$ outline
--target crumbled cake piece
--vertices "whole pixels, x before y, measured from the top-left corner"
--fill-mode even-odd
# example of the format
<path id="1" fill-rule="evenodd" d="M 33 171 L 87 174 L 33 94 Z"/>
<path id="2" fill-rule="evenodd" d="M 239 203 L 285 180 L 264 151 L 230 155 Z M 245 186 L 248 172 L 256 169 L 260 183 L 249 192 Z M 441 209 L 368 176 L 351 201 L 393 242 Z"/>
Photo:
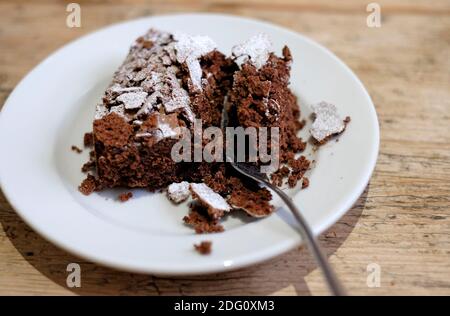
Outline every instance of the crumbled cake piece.
<path id="1" fill-rule="evenodd" d="M 132 198 L 133 194 L 132 192 L 126 192 L 119 194 L 118 198 L 120 202 L 125 202 Z"/>
<path id="2" fill-rule="evenodd" d="M 212 242 L 210 241 L 202 241 L 198 244 L 194 244 L 194 249 L 199 253 L 203 255 L 206 255 L 211 253 L 212 249 Z"/>
<path id="3" fill-rule="evenodd" d="M 169 185 L 167 190 L 167 194 L 170 200 L 177 204 L 178 204 L 184 201 L 189 197 L 191 193 L 189 189 L 190 187 L 189 183 L 187 181 L 183 181 L 179 183 L 173 183 Z"/>
<path id="4" fill-rule="evenodd" d="M 233 189 L 228 199 L 228 201 L 234 208 L 241 209 L 251 216 L 258 218 L 268 216 L 274 211 L 274 207 L 270 203 L 272 196 L 270 192 L 266 188 L 262 188 L 257 185 L 253 184 L 248 184 L 244 185 L 238 178 L 232 178 L 231 182 L 232 182 Z"/>
<path id="5" fill-rule="evenodd" d="M 310 130 L 310 132 L 313 137 L 318 143 L 322 143 L 326 142 L 329 137 L 342 133 L 346 127 L 347 119 L 342 120 L 335 105 L 323 101 L 319 103 L 311 106 L 313 112 L 315 116 L 315 118 Z"/>
<path id="6" fill-rule="evenodd" d="M 293 159 L 289 160 L 288 164 L 291 169 L 290 175 L 288 177 L 288 184 L 290 188 L 292 188 L 296 186 L 299 180 L 301 180 L 308 169 L 309 169 L 311 162 L 304 157 L 305 156 L 301 156 L 297 159 Z"/>
<path id="7" fill-rule="evenodd" d="M 302 189 L 307 188 L 309 185 L 309 179 L 307 177 L 303 177 L 302 182 Z"/>
<path id="8" fill-rule="evenodd" d="M 190 188 L 194 198 L 207 209 L 209 216 L 214 219 L 217 219 L 223 216 L 225 212 L 229 212 L 232 208 L 230 206 L 222 196 L 214 191 L 204 183 L 191 183 Z"/>
<path id="9" fill-rule="evenodd" d="M 217 219 L 211 219 L 208 214 L 206 209 L 201 205 L 194 203 L 190 205 L 190 211 L 188 215 L 183 218 L 183 220 L 187 225 L 192 226 L 197 234 L 212 233 L 222 232 L 224 230 L 223 226 L 219 223 Z"/>
<path id="10" fill-rule="evenodd" d="M 79 154 L 80 153 L 82 153 L 82 149 L 81 149 L 78 147 L 74 145 L 72 145 L 71 148 L 71 150 Z"/>
<path id="11" fill-rule="evenodd" d="M 282 186 L 283 184 L 283 179 L 287 177 L 289 175 L 290 171 L 290 169 L 286 166 L 282 166 L 275 172 L 271 174 L 271 180 L 274 185 L 278 186 Z"/>
<path id="12" fill-rule="evenodd" d="M 95 191 L 97 186 L 96 180 L 94 176 L 90 175 L 88 175 L 82 182 L 79 187 L 79 191 L 85 195 L 88 195 Z"/>

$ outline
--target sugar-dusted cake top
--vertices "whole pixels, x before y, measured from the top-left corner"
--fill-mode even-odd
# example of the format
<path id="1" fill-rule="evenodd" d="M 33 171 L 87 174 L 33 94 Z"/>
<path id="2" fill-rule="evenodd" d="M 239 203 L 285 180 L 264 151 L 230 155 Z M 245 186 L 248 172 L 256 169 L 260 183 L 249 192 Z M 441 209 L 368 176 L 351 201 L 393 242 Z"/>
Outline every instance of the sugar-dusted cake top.
<path id="1" fill-rule="evenodd" d="M 237 45 L 233 47 L 232 51 L 233 55 L 237 58 L 238 64 L 242 64 L 248 61 L 252 64 L 259 70 L 267 61 L 272 48 L 271 42 L 267 34 L 261 33 L 252 37 L 243 43 Z"/>
<path id="2" fill-rule="evenodd" d="M 196 89 L 201 90 L 202 88 L 201 82 L 202 70 L 199 62 L 199 58 L 217 48 L 217 46 L 212 39 L 206 36 L 189 36 L 185 34 L 181 33 L 175 33 L 174 37 L 176 41 L 174 47 L 178 62 L 182 63 L 186 62 L 190 75 L 193 84 Z"/>
<path id="3" fill-rule="evenodd" d="M 138 38 L 133 44 L 125 61 L 114 75 L 112 83 L 106 91 L 102 103 L 97 106 L 95 119 L 99 119 L 108 114 L 113 112 L 123 117 L 129 122 L 140 124 L 141 118 L 160 110 L 162 106 L 165 113 L 181 112 L 187 120 L 193 121 L 195 117 L 190 105 L 189 90 L 200 92 L 203 88 L 202 71 L 199 60 L 203 56 L 214 50 L 217 46 L 211 39 L 205 36 L 191 36 L 181 33 L 173 35 L 169 33 L 151 29 L 145 35 Z M 185 62 L 189 72 L 189 86 L 188 90 L 182 86 L 182 81 L 177 75 Z"/>
<path id="4" fill-rule="evenodd" d="M 190 185 L 191 191 L 195 194 L 198 199 L 208 207 L 218 211 L 223 211 L 227 212 L 231 210 L 230 206 L 222 196 L 214 191 L 204 183 L 191 183 Z"/>

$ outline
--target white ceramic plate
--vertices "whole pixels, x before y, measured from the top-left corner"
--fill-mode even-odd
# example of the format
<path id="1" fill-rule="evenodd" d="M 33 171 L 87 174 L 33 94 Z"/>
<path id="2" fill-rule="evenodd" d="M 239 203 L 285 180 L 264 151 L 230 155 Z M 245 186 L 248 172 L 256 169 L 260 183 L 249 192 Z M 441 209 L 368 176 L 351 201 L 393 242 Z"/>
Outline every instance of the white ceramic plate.
<path id="1" fill-rule="evenodd" d="M 3 191 L 19 215 L 36 231 L 55 244 L 77 255 L 99 263 L 124 270 L 165 275 L 180 275 L 210 273 L 234 269 L 256 263 L 287 251 L 300 244 L 300 238 L 293 227 L 294 223 L 288 212 L 282 209 L 270 217 L 260 220 L 250 220 L 243 216 L 229 216 L 225 221 L 226 232 L 212 235 L 197 235 L 181 221 L 187 210 L 186 205 L 175 207 L 161 194 L 152 194 L 142 190 L 134 191 L 134 197 L 126 203 L 117 202 L 117 194 L 126 190 L 113 190 L 84 197 L 76 189 L 84 176 L 79 168 L 87 159 L 87 149 L 80 156 L 69 149 L 74 144 L 81 146 L 84 132 L 90 131 L 94 109 L 115 70 L 123 60 L 132 41 L 151 27 L 172 31 L 182 30 L 187 33 L 208 35 L 217 42 L 221 51 L 228 54 L 232 46 L 259 32 L 265 32 L 271 37 L 277 54 L 285 44 L 289 46 L 294 57 L 291 85 L 300 100 L 304 118 L 311 113 L 307 105 L 325 100 L 337 105 L 341 114 L 351 116 L 352 120 L 339 142 L 330 142 L 315 153 L 307 152 L 310 158 L 317 161 L 309 176 L 312 185 L 306 190 L 290 192 L 316 234 L 321 233 L 339 219 L 353 204 L 363 191 L 375 166 L 379 144 L 379 131 L 376 113 L 370 98 L 362 84 L 347 66 L 328 50 L 304 36 L 274 25 L 238 17 L 207 14 L 192 14 L 143 18 L 111 26 L 76 40 L 51 55 L 26 76 L 11 94 L 3 108 L 0 119 L 0 178 Z M 203 240 L 212 240 L 213 252 L 208 256 L 201 256 L 193 250 L 193 244 Z"/>

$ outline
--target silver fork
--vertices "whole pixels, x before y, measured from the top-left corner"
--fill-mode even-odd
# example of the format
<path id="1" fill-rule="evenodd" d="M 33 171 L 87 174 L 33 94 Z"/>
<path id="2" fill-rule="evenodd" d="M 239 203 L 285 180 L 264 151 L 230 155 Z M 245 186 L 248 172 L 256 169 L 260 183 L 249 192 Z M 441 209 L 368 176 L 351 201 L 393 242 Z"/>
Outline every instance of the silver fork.
<path id="1" fill-rule="evenodd" d="M 299 225 L 299 232 L 304 240 L 305 240 L 309 250 L 311 251 L 327 282 L 331 293 L 336 296 L 344 296 L 346 295 L 345 291 L 336 276 L 326 257 L 320 247 L 311 230 L 311 229 L 302 215 L 289 196 L 284 193 L 281 189 L 276 186 L 271 184 L 266 174 L 259 172 L 258 167 L 257 166 L 245 163 L 234 162 L 230 157 L 226 157 L 229 164 L 237 171 L 243 175 L 254 180 L 258 183 L 267 187 L 276 193 L 277 193 L 293 214 Z"/>

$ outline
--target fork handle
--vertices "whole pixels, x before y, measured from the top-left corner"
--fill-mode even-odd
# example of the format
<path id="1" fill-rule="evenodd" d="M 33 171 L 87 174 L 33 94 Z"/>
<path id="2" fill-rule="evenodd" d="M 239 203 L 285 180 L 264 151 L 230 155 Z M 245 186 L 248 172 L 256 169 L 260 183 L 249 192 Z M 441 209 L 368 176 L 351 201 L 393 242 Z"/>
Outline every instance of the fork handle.
<path id="1" fill-rule="evenodd" d="M 318 242 L 314 236 L 309 226 L 302 215 L 299 210 L 294 204 L 291 198 L 282 191 L 282 190 L 275 186 L 270 186 L 271 189 L 275 191 L 289 208 L 293 214 L 297 221 L 299 225 L 299 230 L 301 235 L 306 242 L 308 248 L 310 249 L 328 284 L 329 288 L 333 295 L 338 296 L 345 296 L 346 293 L 330 264 L 323 252 Z"/>

